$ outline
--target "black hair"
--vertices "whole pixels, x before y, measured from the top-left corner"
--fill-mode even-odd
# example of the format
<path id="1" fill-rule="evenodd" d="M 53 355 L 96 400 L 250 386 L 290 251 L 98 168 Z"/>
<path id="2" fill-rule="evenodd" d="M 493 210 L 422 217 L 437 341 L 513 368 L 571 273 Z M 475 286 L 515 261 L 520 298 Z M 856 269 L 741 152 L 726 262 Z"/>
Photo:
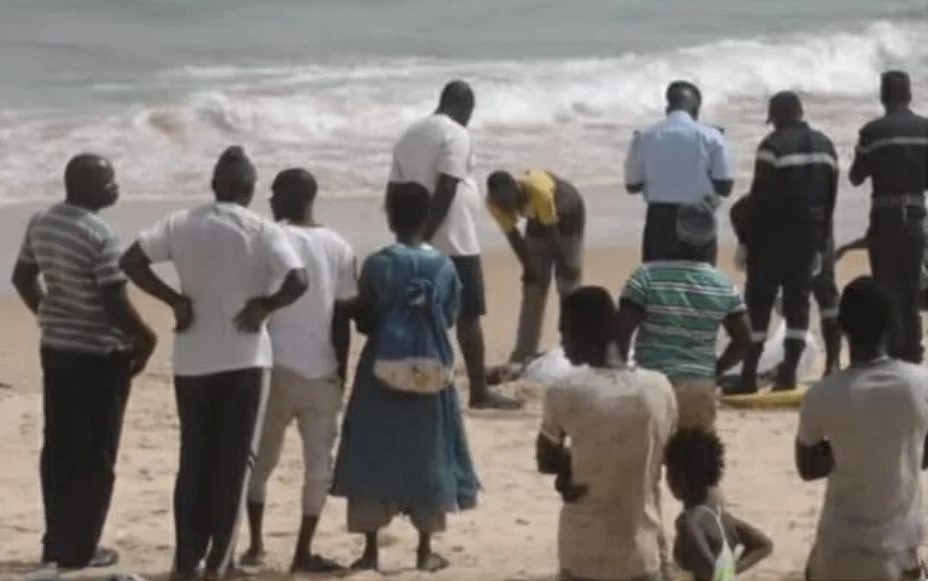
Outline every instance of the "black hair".
<path id="1" fill-rule="evenodd" d="M 447 83 L 444 87 L 440 95 L 438 109 L 443 110 L 458 108 L 473 108 L 475 101 L 474 92 L 468 83 L 462 80 L 456 79 Z"/>
<path id="2" fill-rule="evenodd" d="M 614 323 L 616 312 L 616 306 L 608 290 L 599 286 L 582 286 L 571 292 L 562 299 L 560 309 L 560 327 L 563 331 L 585 340 L 593 344 L 600 343 L 604 344 L 614 340 Z"/>
<path id="3" fill-rule="evenodd" d="M 675 108 L 681 107 L 688 103 L 691 99 L 695 99 L 697 105 L 702 104 L 702 95 L 700 90 L 694 83 L 684 80 L 675 80 L 668 85 L 665 92 L 665 99 L 668 106 Z"/>
<path id="4" fill-rule="evenodd" d="M 838 318 L 839 324 L 851 343 L 863 346 L 876 346 L 888 336 L 895 322 L 895 313 L 892 296 L 887 289 L 871 276 L 860 276 L 844 287 L 840 302 Z"/>
<path id="5" fill-rule="evenodd" d="M 668 472 L 668 478 L 685 483 L 688 490 L 700 494 L 718 485 L 723 475 L 725 466 L 724 453 L 724 445 L 716 434 L 701 428 L 680 429 L 671 437 L 665 448 L 665 462 Z"/>
<path id="6" fill-rule="evenodd" d="M 93 181 L 97 172 L 108 164 L 107 160 L 100 155 L 89 153 L 82 153 L 76 155 L 70 159 L 66 166 L 64 174 L 64 181 L 67 200 L 75 200 L 89 193 L 85 191 Z"/>
<path id="7" fill-rule="evenodd" d="M 400 235 L 407 235 L 414 234 L 423 227 L 429 210 L 431 196 L 428 190 L 422 185 L 416 182 L 392 183 L 387 191 L 385 204 L 389 222 L 395 234 Z"/>
<path id="8" fill-rule="evenodd" d="M 881 99 L 884 104 L 907 104 L 912 100 L 911 84 L 910 77 L 906 72 L 899 70 L 892 70 L 884 72 L 881 76 Z"/>
<path id="9" fill-rule="evenodd" d="M 214 167 L 213 178 L 213 186 L 217 199 L 228 201 L 244 196 L 249 196 L 253 194 L 258 175 L 255 167 L 242 147 L 235 145 L 225 149 L 219 157 Z"/>
<path id="10" fill-rule="evenodd" d="M 518 189 L 518 182 L 512 174 L 504 170 L 495 170 L 487 178 L 487 192 L 492 196 L 495 192 L 506 191 L 513 191 Z"/>
<path id="11" fill-rule="evenodd" d="M 281 171 L 275 178 L 271 187 L 273 194 L 272 208 L 275 220 L 286 220 L 292 222 L 297 222 L 303 219 L 306 214 L 307 207 L 313 203 L 316 197 L 318 189 L 317 181 L 309 171 L 301 168 L 291 168 Z"/>

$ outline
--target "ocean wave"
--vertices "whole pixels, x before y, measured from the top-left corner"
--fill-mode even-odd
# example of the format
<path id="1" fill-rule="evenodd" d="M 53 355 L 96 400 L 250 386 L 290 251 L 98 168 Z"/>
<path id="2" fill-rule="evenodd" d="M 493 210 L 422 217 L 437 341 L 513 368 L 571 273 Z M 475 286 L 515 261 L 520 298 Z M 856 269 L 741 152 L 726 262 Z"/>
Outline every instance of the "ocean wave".
<path id="1" fill-rule="evenodd" d="M 853 30 L 814 35 L 804 34 L 778 38 L 732 39 L 695 47 L 653 54 L 628 54 L 614 58 L 530 61 L 454 62 L 417 59 L 332 66 L 218 67 L 188 67 L 164 73 L 160 79 L 207 87 L 177 105 L 151 111 L 156 118 L 176 117 L 179 122 L 207 123 L 221 130 L 279 137 L 285 139 L 340 137 L 349 132 L 370 135 L 394 134 L 398 129 L 433 106 L 440 84 L 455 76 L 473 82 L 479 103 L 474 117 L 474 128 L 542 127 L 569 122 L 630 122 L 661 109 L 664 85 L 674 78 L 691 78 L 703 88 L 708 108 L 736 99 L 763 96 L 787 88 L 818 95 L 855 97 L 874 94 L 879 72 L 890 67 L 906 68 L 916 76 L 924 70 L 928 53 L 928 26 L 923 23 L 895 23 L 882 21 Z"/>
<path id="2" fill-rule="evenodd" d="M 189 190 L 201 192 L 216 154 L 231 141 L 245 145 L 267 172 L 293 164 L 310 164 L 330 193 L 341 195 L 377 195 L 389 164 L 390 144 L 408 123 L 433 109 L 441 85 L 451 78 L 463 78 L 474 84 L 478 102 L 473 124 L 481 159 L 500 167 L 547 162 L 579 180 L 620 179 L 614 168 L 633 129 L 660 116 L 665 85 L 674 78 L 690 78 L 702 86 L 712 121 L 720 117 L 736 147 L 752 149 L 763 127 L 763 99 L 773 92 L 790 87 L 829 104 L 816 110 L 817 120 L 832 123 L 837 141 L 853 139 L 851 126 L 873 113 L 879 72 L 892 66 L 910 70 L 920 90 L 928 90 L 922 79 L 928 71 L 928 22 L 877 22 L 851 29 L 775 38 L 732 39 L 678 50 L 604 58 L 557 60 L 460 62 L 420 59 L 303 65 L 184 67 L 152 76 L 136 87 L 122 82 L 117 88 L 130 105 L 110 106 L 96 114 L 86 111 L 0 111 L 0 201 L 58 194 L 61 167 L 73 152 L 90 149 L 113 157 L 129 190 L 153 197 L 186 195 Z"/>

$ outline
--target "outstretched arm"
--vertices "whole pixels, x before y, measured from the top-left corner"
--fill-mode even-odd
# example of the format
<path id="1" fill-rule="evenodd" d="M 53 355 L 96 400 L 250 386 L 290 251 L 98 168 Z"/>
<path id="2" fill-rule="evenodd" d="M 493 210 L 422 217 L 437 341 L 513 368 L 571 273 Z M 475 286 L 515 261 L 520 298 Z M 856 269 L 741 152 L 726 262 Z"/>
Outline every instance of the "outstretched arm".
<path id="1" fill-rule="evenodd" d="M 836 262 L 842 259 L 848 252 L 856 250 L 862 250 L 867 248 L 867 239 L 865 235 L 841 246 L 836 249 L 835 258 Z"/>

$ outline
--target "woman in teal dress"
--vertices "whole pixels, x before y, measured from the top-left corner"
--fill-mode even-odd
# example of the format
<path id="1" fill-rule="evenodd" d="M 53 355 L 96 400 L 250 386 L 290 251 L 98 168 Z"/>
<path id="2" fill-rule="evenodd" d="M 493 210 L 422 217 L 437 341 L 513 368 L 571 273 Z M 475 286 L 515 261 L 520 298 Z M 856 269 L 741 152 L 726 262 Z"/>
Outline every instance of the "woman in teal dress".
<path id="1" fill-rule="evenodd" d="M 368 257 L 360 275 L 356 322 L 359 331 L 368 336 L 355 375 L 353 388 L 345 414 L 331 494 L 348 499 L 348 531 L 366 535 L 364 555 L 352 566 L 356 569 L 378 569 L 377 533 L 399 514 L 408 515 L 420 535 L 415 564 L 419 570 L 437 571 L 448 566 L 448 560 L 431 550 L 431 536 L 444 530 L 446 513 L 476 507 L 479 484 L 469 452 L 456 391 L 450 378 L 446 387 L 428 394 L 399 392 L 379 379 L 374 364 L 384 356 L 385 347 L 377 339 L 385 332 L 406 342 L 414 352 L 423 341 L 450 367 L 454 358 L 447 332 L 456 319 L 460 283 L 450 259 L 422 241 L 421 235 L 431 196 L 421 184 L 393 184 L 385 197 L 389 225 L 397 242 Z M 397 328 L 405 320 L 395 312 L 398 298 L 421 287 L 428 288 L 429 300 L 435 305 L 427 319 L 434 324 L 425 340 L 419 327 Z M 395 344 L 386 348 L 395 352 Z"/>

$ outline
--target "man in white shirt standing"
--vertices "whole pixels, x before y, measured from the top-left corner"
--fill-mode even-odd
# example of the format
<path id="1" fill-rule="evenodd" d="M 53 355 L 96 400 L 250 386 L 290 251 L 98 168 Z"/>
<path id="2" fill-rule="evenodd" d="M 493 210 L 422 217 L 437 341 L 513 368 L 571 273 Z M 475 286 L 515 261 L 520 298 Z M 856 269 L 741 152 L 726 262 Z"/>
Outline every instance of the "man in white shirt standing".
<path id="1" fill-rule="evenodd" d="M 665 91 L 667 118 L 634 136 L 625 163 L 625 185 L 630 194 L 643 194 L 648 205 L 642 245 L 642 261 L 666 260 L 677 250 L 676 217 L 680 206 L 698 203 L 709 197 L 716 206 L 717 196 L 726 197 L 731 193 L 733 182 L 733 164 L 724 136 L 719 129 L 697 121 L 703 97 L 697 86 L 687 81 L 673 81 Z M 717 247 L 714 243 L 706 252 L 706 262 L 717 263 Z"/>
<path id="2" fill-rule="evenodd" d="M 175 390 L 180 426 L 180 459 L 174 497 L 176 548 L 172 579 L 176 581 L 196 579 L 198 568 L 205 555 L 205 579 L 212 581 L 224 578 L 232 562 L 240 510 L 250 475 L 249 458 L 256 453 L 267 397 L 266 371 L 272 364 L 271 342 L 265 323 L 269 314 L 298 300 L 308 287 L 306 271 L 280 226 L 247 209 L 252 199 L 257 176 L 254 167 L 241 147 L 226 148 L 215 166 L 212 183 L 216 201 L 188 210 L 173 213 L 140 235 L 121 260 L 122 269 L 138 287 L 171 307 L 176 320 L 173 360 Z M 150 269 L 153 263 L 172 262 L 179 276 L 181 292 L 172 288 Z"/>
<path id="3" fill-rule="evenodd" d="M 481 203 L 476 183 L 473 177 L 474 154 L 467 126 L 475 106 L 474 94 L 468 83 L 454 79 L 443 88 L 436 112 L 412 125 L 394 145 L 392 167 L 388 185 L 415 181 L 427 188 L 433 197 L 424 232 L 424 238 L 452 259 L 462 284 L 461 303 L 456 327 L 458 340 L 467 369 L 470 393 L 470 408 L 519 409 L 521 403 L 490 391 L 486 379 L 484 338 L 480 318 L 486 314 L 485 289 L 475 219 Z"/>
<path id="4" fill-rule="evenodd" d="M 846 286 L 840 302 L 838 320 L 848 340 L 851 366 L 828 376 L 806 393 L 802 402 L 796 445 L 796 463 L 800 476 L 807 481 L 827 478 L 827 487 L 816 538 L 805 575 L 809 581 L 895 581 L 925 579 L 921 548 L 924 541 L 923 498 L 920 474 L 928 465 L 925 448 L 928 431 L 928 369 L 886 356 L 894 315 L 893 296 L 872 277 L 860 277 Z"/>
<path id="5" fill-rule="evenodd" d="M 353 249 L 338 233 L 316 222 L 312 213 L 318 187 L 315 178 L 305 169 L 293 168 L 279 173 L 272 185 L 271 206 L 275 220 L 282 224 L 291 244 L 304 264 L 311 283 L 310 289 L 292 305 L 273 314 L 268 323 L 273 347 L 274 365 L 271 374 L 271 388 L 259 449 L 249 493 L 248 510 L 251 545 L 242 559 L 242 565 L 261 565 L 264 554 L 262 526 L 268 480 L 279 461 L 287 428 L 295 418 L 303 445 L 304 477 L 302 499 L 302 518 L 291 568 L 294 573 L 324 573 L 340 570 L 337 564 L 311 551 L 312 540 L 331 485 L 332 475 L 332 450 L 338 429 L 338 416 L 342 407 L 350 341 L 350 303 L 357 293 L 356 260 Z"/>

